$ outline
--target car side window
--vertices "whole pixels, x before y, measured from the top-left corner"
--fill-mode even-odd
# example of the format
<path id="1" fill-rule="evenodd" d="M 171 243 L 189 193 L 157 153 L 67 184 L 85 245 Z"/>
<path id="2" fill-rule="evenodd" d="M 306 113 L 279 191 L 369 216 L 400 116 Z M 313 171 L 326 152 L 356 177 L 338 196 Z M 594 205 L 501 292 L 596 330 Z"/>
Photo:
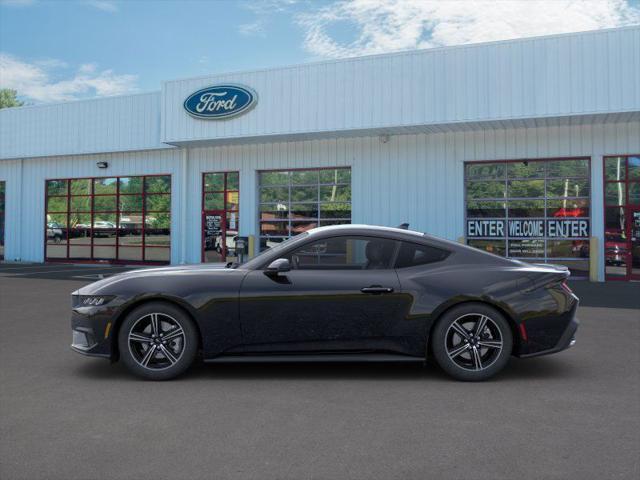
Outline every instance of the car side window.
<path id="1" fill-rule="evenodd" d="M 387 269 L 391 268 L 397 245 L 396 241 L 382 238 L 347 236 L 322 239 L 305 245 L 295 250 L 288 255 L 292 268 L 300 270 L 358 270 Z"/>
<path id="2" fill-rule="evenodd" d="M 403 268 L 433 263 L 441 261 L 445 259 L 449 255 L 448 251 L 427 245 L 417 244 L 403 241 L 401 244 L 400 250 L 396 261 L 395 268 Z"/>

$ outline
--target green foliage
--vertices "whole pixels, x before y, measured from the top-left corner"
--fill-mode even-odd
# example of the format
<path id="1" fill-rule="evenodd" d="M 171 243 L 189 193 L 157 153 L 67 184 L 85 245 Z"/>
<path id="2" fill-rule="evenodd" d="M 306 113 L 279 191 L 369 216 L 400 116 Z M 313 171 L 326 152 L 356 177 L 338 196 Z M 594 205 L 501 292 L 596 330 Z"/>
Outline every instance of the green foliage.
<path id="1" fill-rule="evenodd" d="M 7 108 L 23 106 L 25 103 L 17 99 L 17 91 L 15 90 L 5 88 L 0 90 L 0 109 Z"/>

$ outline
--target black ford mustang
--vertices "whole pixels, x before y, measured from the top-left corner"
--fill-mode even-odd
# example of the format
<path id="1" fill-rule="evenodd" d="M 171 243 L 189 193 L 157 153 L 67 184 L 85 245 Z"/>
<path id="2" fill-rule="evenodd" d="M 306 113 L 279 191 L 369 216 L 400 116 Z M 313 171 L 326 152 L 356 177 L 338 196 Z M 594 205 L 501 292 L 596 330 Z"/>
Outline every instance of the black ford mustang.
<path id="1" fill-rule="evenodd" d="M 422 361 L 431 356 L 447 373 L 460 380 L 485 380 L 503 369 L 510 356 L 529 357 L 561 351 L 574 344 L 578 299 L 565 284 L 569 274 L 565 267 L 529 264 L 500 257 L 452 242 L 404 229 L 349 225 L 318 228 L 297 236 L 266 251 L 246 263 L 223 268 L 207 265 L 145 269 L 121 274 L 93 283 L 72 293 L 72 349 L 83 354 L 122 360 L 133 373 L 148 379 L 165 380 L 183 373 L 200 353 L 206 362 L 326 360 L 331 361 Z"/>

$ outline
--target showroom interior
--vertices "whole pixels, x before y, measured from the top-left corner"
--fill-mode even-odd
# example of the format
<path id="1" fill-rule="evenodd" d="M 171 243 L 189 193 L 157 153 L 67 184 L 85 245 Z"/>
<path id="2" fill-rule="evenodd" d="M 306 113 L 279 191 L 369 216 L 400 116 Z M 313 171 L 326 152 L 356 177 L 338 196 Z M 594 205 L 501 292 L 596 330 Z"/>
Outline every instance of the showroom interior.
<path id="1" fill-rule="evenodd" d="M 410 228 L 464 243 L 500 255 L 535 262 L 567 265 L 576 279 L 640 281 L 640 26 L 396 53 L 166 81 L 158 92 L 4 109 L 0 111 L 0 254 L 5 261 L 158 265 L 229 262 L 247 258 L 313 227 L 357 223 L 393 226 L 409 222 Z M 195 93 L 224 85 L 253 92 L 247 107 L 228 118 L 209 118 L 191 114 L 187 100 Z"/>

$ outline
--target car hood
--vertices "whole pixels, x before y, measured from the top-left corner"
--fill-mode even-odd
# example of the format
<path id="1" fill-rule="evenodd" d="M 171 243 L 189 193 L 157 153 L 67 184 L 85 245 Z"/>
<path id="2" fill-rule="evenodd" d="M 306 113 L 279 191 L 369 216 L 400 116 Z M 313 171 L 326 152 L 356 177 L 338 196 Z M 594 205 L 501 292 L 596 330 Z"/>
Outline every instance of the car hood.
<path id="1" fill-rule="evenodd" d="M 173 276 L 178 277 L 185 275 L 203 273 L 219 273 L 222 275 L 234 270 L 226 268 L 224 264 L 199 264 L 197 265 L 188 265 L 138 269 L 114 275 L 92 283 L 82 287 L 71 294 L 74 295 L 90 295 L 98 293 L 106 287 L 110 287 L 115 285 L 132 279 Z"/>

